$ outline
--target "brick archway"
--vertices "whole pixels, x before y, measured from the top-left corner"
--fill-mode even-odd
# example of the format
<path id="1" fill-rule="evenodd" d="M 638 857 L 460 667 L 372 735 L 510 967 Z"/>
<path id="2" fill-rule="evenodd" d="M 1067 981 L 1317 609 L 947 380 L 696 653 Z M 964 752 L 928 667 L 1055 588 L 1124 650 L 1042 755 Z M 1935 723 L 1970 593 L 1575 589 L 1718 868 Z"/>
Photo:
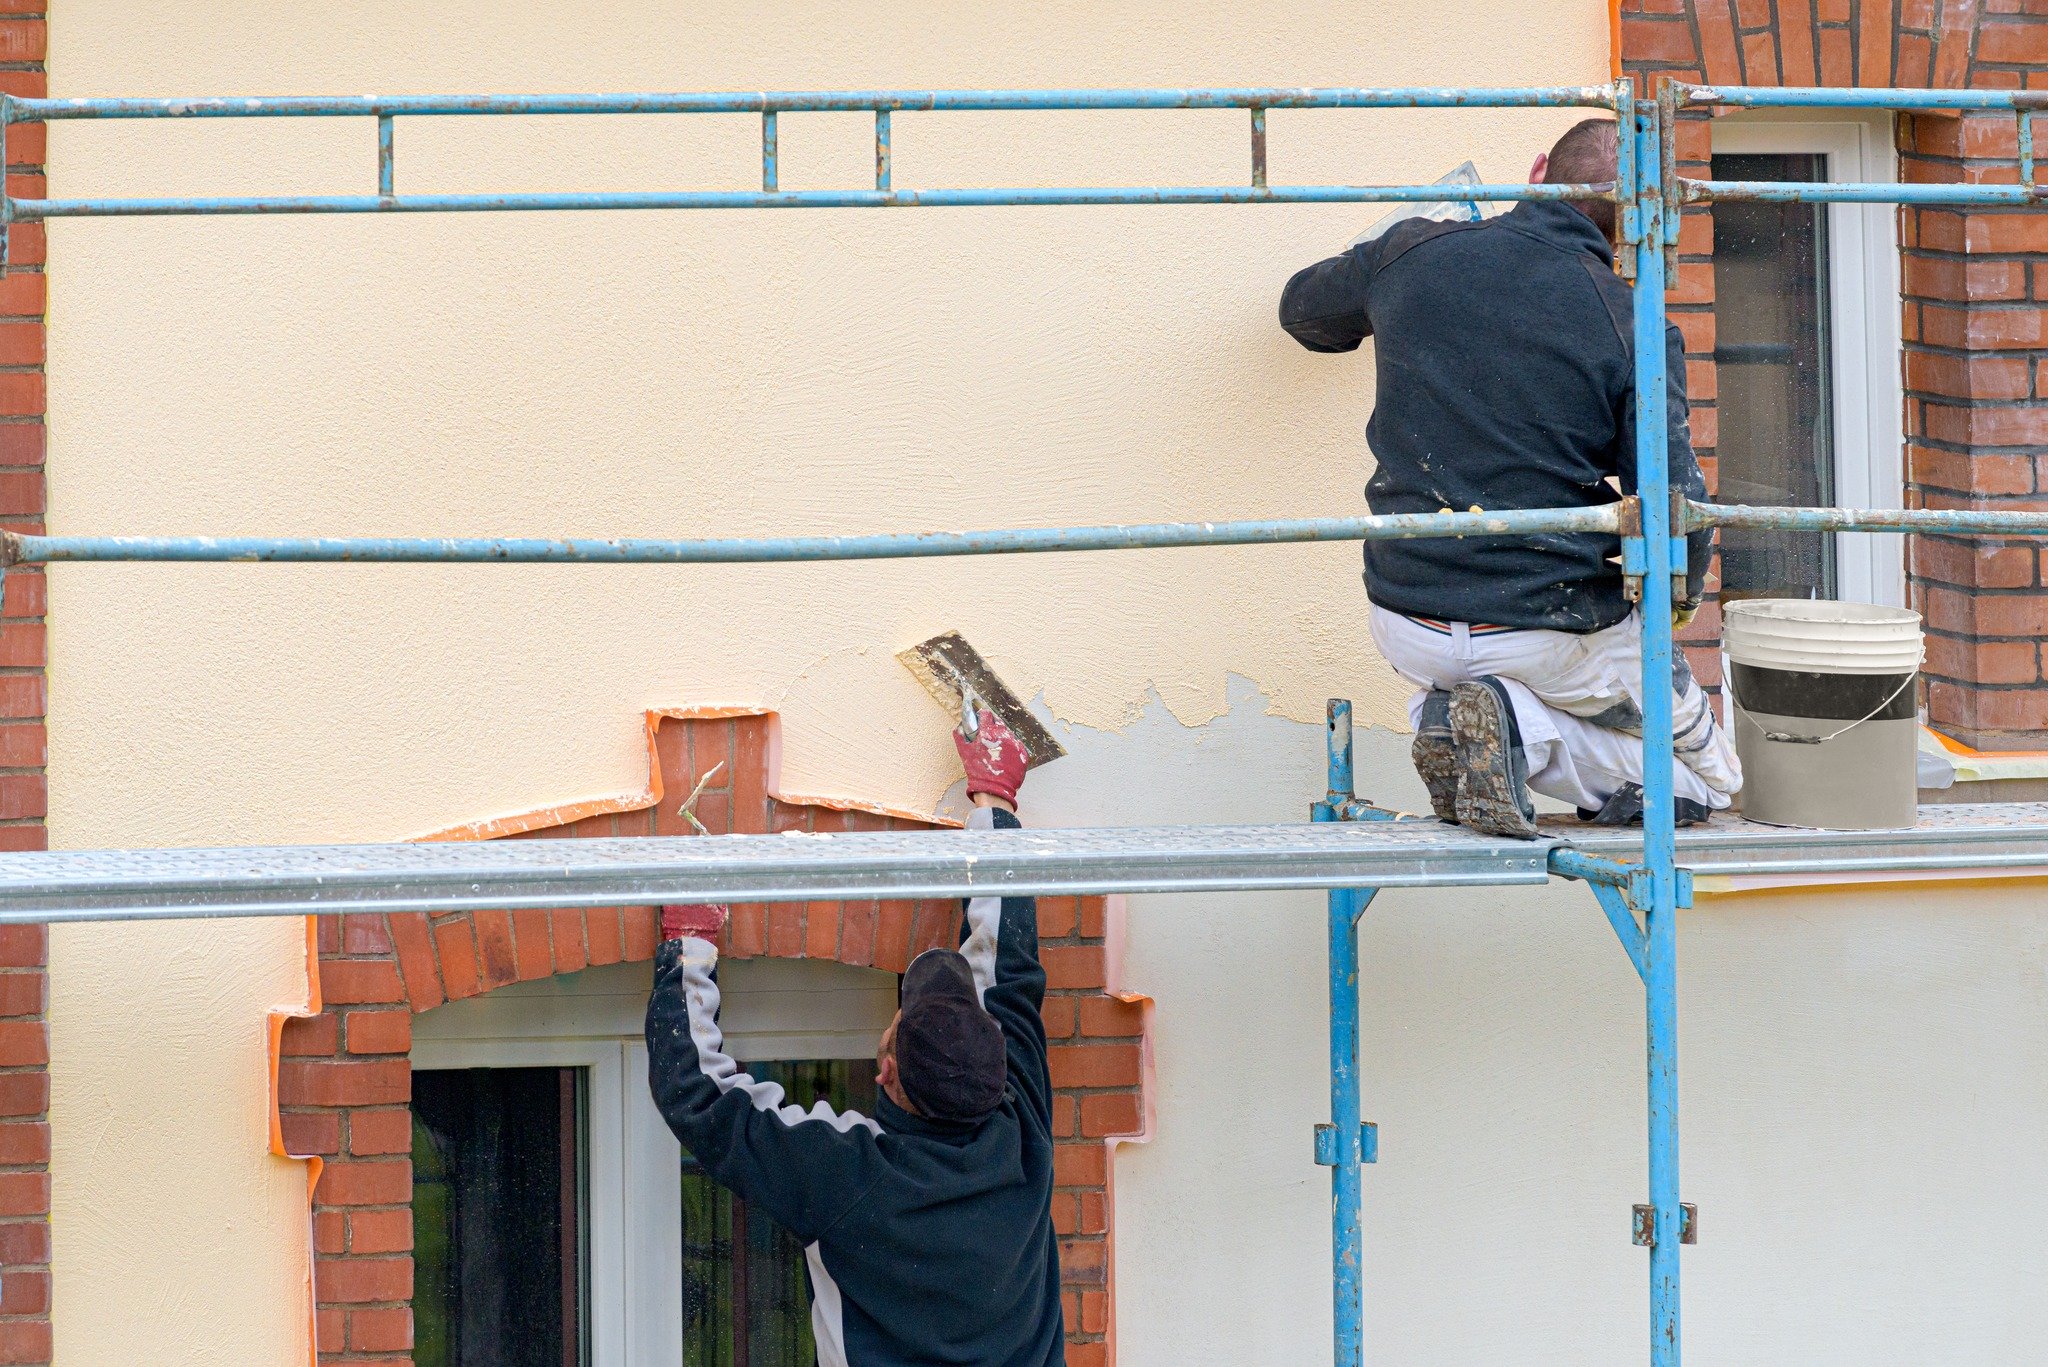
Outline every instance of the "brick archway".
<path id="1" fill-rule="evenodd" d="M 411 1022 L 415 1013 L 518 982 L 610 963 L 652 960 L 659 932 L 653 907 L 327 916 L 308 920 L 314 997 L 307 1012 L 273 1018 L 274 1150 L 310 1161 L 315 1363 L 389 1367 L 410 1362 L 412 1323 Z M 1103 1367 L 1112 1362 L 1110 1168 L 1115 1141 L 1145 1137 L 1146 1000 L 1109 990 L 1112 909 L 1104 898 L 1047 898 L 1038 903 L 1059 1150 L 1053 1215 L 1060 1236 L 1070 1364 Z M 913 815 L 776 795 L 777 723 L 772 713 L 721 711 L 647 714 L 650 778 L 645 792 L 458 828 L 434 839 L 684 835 L 690 830 L 665 795 L 685 794 L 722 762 L 695 806 L 699 819 L 714 833 L 930 829 Z M 818 958 L 901 973 L 917 951 L 952 939 L 959 904 L 933 900 L 736 904 L 721 949 L 728 957 Z"/>

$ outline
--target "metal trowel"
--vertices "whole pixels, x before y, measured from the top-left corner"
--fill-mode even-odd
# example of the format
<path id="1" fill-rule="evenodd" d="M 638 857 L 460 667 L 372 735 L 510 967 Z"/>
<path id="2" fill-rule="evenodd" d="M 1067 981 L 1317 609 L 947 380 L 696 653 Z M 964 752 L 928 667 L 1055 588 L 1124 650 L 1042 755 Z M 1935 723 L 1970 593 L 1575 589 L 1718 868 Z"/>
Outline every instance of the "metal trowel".
<path id="1" fill-rule="evenodd" d="M 1024 747 L 1029 767 L 1036 767 L 1065 755 L 1066 751 L 1009 687 L 1004 684 L 980 654 L 957 632 L 946 632 L 898 653 L 897 658 L 959 723 L 964 734 L 972 738 L 979 727 L 979 713 L 986 712 L 998 717 Z"/>

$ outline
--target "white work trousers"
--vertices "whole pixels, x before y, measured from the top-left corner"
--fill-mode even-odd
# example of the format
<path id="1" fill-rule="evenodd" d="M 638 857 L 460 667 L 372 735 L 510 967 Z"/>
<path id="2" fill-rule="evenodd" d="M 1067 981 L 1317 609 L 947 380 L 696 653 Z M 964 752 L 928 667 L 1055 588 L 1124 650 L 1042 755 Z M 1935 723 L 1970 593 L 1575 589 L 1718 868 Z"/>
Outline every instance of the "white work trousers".
<path id="1" fill-rule="evenodd" d="M 1625 784 L 1643 782 L 1641 620 L 1638 613 L 1603 631 L 1582 634 L 1540 629 L 1509 629 L 1415 619 L 1374 606 L 1370 631 L 1384 659 L 1420 689 L 1411 702 L 1411 723 L 1418 722 L 1425 693 L 1491 675 L 1500 679 L 1507 689 L 1526 752 L 1531 790 L 1581 809 L 1596 810 Z M 1679 653 L 1674 656 L 1673 693 L 1676 795 L 1718 810 L 1728 808 L 1743 779 L 1734 746 Z"/>

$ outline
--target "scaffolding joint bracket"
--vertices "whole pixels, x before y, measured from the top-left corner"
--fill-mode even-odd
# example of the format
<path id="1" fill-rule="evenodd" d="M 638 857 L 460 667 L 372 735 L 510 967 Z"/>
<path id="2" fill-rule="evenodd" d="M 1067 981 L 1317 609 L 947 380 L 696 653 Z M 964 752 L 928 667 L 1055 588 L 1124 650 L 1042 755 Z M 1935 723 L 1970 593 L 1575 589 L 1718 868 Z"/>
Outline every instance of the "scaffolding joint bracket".
<path id="1" fill-rule="evenodd" d="M 1549 870 L 1556 875 L 1622 889 L 1632 889 L 1634 878 L 1641 872 L 1638 866 L 1564 847 L 1557 847 L 1549 851 L 1547 858 Z"/>
<path id="2" fill-rule="evenodd" d="M 1333 794 L 1327 803 L 1320 803 L 1316 806 L 1327 806 L 1331 814 L 1327 819 L 1339 822 L 1353 822 L 1411 821 L 1419 819 L 1416 815 L 1380 805 L 1368 799 L 1354 796 Z"/>
<path id="3" fill-rule="evenodd" d="M 5 170 L 8 159 L 8 126 L 15 121 L 14 96 L 0 92 L 0 278 L 7 274 L 11 256 L 12 225 L 15 217 L 14 197 L 5 184 Z"/>
<path id="4" fill-rule="evenodd" d="M 1656 1214 L 1654 1206 L 1638 1204 L 1633 1207 L 1633 1228 L 1632 1241 L 1636 1246 L 1651 1248 L 1656 1247 Z M 1697 1243 L 1697 1209 L 1693 1203 L 1680 1203 L 1680 1245 L 1692 1245 Z"/>
<path id="5" fill-rule="evenodd" d="M 1315 1128 L 1315 1161 L 1319 1166 L 1334 1167 L 1340 1163 L 1336 1126 L 1329 1124 L 1318 1124 Z M 1374 1122 L 1363 1122 L 1361 1126 L 1357 1161 L 1362 1164 L 1372 1164 L 1377 1162 L 1377 1128 Z"/>
<path id="6" fill-rule="evenodd" d="M 19 534 L 11 532 L 0 532 L 0 602 L 4 602 L 6 577 L 10 569 L 22 562 L 22 548 Z M 0 228 L 0 232 L 4 232 L 4 228 Z"/>
<path id="7" fill-rule="evenodd" d="M 1648 564 L 1647 546 L 1644 539 L 1641 502 L 1637 496 L 1628 495 L 1616 506 L 1617 529 L 1622 541 L 1622 565 L 1625 599 L 1632 604 L 1642 602 L 1642 580 Z"/>
<path id="8" fill-rule="evenodd" d="M 1674 485 L 1668 489 L 1670 510 L 1667 524 L 1674 546 L 1674 571 L 1685 569 L 1686 565 L 1682 550 L 1677 545 L 1695 529 L 1691 526 L 1692 502 L 1684 490 Z"/>
<path id="9" fill-rule="evenodd" d="M 1651 876 L 1647 867 L 1631 866 L 1626 880 L 1617 885 L 1632 908 L 1640 911 L 1650 906 L 1652 901 Z M 1690 908 L 1693 904 L 1693 874 L 1688 868 L 1673 868 L 1673 905 L 1677 908 Z"/>

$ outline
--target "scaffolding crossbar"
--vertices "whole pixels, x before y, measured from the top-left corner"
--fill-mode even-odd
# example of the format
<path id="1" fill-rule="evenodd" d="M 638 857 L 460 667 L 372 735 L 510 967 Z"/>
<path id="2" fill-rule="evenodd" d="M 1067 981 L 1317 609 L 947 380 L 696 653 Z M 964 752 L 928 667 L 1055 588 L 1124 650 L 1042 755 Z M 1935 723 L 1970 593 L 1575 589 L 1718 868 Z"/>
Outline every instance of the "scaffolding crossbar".
<path id="1" fill-rule="evenodd" d="M 706 564 L 770 563 L 1104 551 L 1322 542 L 1514 537 L 1558 533 L 1617 533 L 1641 517 L 1634 498 L 1606 506 L 1244 521 L 1214 521 L 833 536 L 655 539 L 613 538 L 470 538 L 32 535 L 0 532 L 0 566 L 73 562 L 481 563 Z M 1675 534 L 1719 527 L 1998 536 L 2048 535 L 2048 511 L 1798 508 L 1688 502 L 1674 525 Z"/>

